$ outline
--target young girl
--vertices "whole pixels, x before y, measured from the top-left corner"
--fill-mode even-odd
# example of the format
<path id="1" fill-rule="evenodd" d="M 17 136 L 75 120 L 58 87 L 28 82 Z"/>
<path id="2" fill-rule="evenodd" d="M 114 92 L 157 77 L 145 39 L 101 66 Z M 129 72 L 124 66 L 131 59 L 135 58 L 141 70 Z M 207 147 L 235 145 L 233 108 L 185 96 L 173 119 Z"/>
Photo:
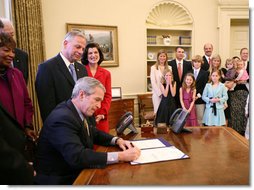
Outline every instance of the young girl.
<path id="1" fill-rule="evenodd" d="M 235 86 L 236 86 L 236 83 L 239 82 L 242 84 L 246 84 L 248 79 L 249 79 L 249 76 L 246 69 L 245 68 L 244 62 L 242 60 L 238 60 L 236 64 L 237 66 L 236 68 L 234 77 L 232 77 L 233 79 L 234 80 L 227 83 L 226 81 L 225 86 L 231 91 L 233 91 Z"/>
<path id="2" fill-rule="evenodd" d="M 227 71 L 224 78 L 225 81 L 225 85 L 229 90 L 233 87 L 234 81 L 236 77 L 236 68 L 235 70 L 233 59 L 227 59 L 225 65 L 225 66 L 227 70 Z"/>
<path id="3" fill-rule="evenodd" d="M 233 59 L 227 59 L 225 65 L 225 66 L 227 70 L 226 75 L 225 73 L 224 80 L 227 81 L 232 81 L 236 78 L 235 73 L 236 75 L 236 70 L 234 64 Z"/>
<path id="4" fill-rule="evenodd" d="M 156 63 L 152 66 L 151 65 L 150 77 L 152 88 L 152 98 L 154 110 L 154 113 L 155 115 L 157 111 L 161 100 L 162 91 L 161 93 L 160 87 L 161 79 L 163 76 L 164 71 L 169 69 L 172 70 L 171 68 L 172 67 L 168 65 L 168 60 L 167 51 L 163 49 L 162 49 L 158 51 L 157 55 L 157 59 Z"/>
<path id="5" fill-rule="evenodd" d="M 243 61 L 241 60 L 240 59 L 237 63 L 236 74 L 237 78 L 236 76 L 235 81 L 236 82 L 242 81 L 242 83 L 246 83 L 249 78 L 249 76 L 247 70 L 245 69 L 245 65 Z"/>
<path id="6" fill-rule="evenodd" d="M 176 105 L 175 102 L 174 97 L 176 93 L 176 83 L 173 79 L 173 75 L 171 70 L 165 70 L 164 75 L 161 82 L 160 87 L 162 94 L 162 99 L 159 105 L 159 107 L 156 116 L 155 123 L 156 127 L 158 123 L 166 123 L 168 126 L 169 124 L 169 120 L 171 116 L 176 109 Z"/>
<path id="7" fill-rule="evenodd" d="M 186 121 L 186 126 L 198 126 L 197 120 L 196 111 L 194 104 L 196 99 L 196 94 L 195 79 L 193 74 L 191 73 L 187 73 L 184 78 L 182 85 L 179 92 L 180 96 L 180 102 L 183 109 L 188 111 L 189 113 L 189 115 Z"/>
<path id="8" fill-rule="evenodd" d="M 211 72 L 211 83 L 207 83 L 203 92 L 202 97 L 202 98 L 206 103 L 205 114 L 204 112 L 203 122 L 205 125 L 212 126 L 222 126 L 226 124 L 226 121 L 224 111 L 224 104 L 227 100 L 228 99 L 227 90 L 225 86 L 220 82 L 221 72 L 218 70 Z"/>

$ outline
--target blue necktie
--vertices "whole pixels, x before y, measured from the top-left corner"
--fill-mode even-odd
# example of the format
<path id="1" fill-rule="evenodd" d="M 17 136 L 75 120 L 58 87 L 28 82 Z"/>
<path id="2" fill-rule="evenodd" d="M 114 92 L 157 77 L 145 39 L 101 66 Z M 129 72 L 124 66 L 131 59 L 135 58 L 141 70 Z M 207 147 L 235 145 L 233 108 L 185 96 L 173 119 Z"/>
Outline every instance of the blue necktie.
<path id="1" fill-rule="evenodd" d="M 74 66 L 74 64 L 70 64 L 69 67 L 70 68 L 72 77 L 75 82 L 77 81 L 77 77 L 76 72 Z"/>

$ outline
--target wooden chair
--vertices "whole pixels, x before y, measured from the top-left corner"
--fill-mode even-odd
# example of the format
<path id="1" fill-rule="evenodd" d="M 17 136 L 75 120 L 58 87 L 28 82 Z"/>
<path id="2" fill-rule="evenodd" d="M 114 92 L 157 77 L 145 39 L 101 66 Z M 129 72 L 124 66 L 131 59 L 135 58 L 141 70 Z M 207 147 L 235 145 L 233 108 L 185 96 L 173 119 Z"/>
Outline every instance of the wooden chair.
<path id="1" fill-rule="evenodd" d="M 146 123 L 148 121 L 153 122 L 153 121 L 155 117 L 153 107 L 152 98 L 152 94 L 138 94 L 137 96 L 138 100 L 139 114 L 139 125 Z"/>

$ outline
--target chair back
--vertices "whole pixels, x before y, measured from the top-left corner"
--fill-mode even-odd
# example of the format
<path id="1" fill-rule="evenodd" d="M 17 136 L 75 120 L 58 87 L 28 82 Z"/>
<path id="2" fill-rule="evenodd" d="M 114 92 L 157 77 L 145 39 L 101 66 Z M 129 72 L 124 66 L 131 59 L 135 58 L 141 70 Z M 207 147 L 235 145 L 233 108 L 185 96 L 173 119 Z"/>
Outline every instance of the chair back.
<path id="1" fill-rule="evenodd" d="M 152 94 L 138 94 L 137 96 L 138 100 L 139 114 L 139 123 L 140 125 L 146 123 L 147 120 L 153 122 L 154 118 L 155 118 L 152 99 Z"/>

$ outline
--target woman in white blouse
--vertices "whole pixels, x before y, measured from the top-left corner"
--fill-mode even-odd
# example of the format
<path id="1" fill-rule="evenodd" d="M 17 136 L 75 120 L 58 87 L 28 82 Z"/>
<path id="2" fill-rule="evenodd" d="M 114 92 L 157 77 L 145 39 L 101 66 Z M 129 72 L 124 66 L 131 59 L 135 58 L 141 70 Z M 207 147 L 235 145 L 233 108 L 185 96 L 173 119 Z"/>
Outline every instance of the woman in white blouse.
<path id="1" fill-rule="evenodd" d="M 172 70 L 171 66 L 168 65 L 168 60 L 167 51 L 163 49 L 161 49 L 157 54 L 157 59 L 156 63 L 152 66 L 151 67 L 150 77 L 152 88 L 152 97 L 154 110 L 154 114 L 156 115 L 161 99 L 162 91 L 161 93 L 160 87 L 161 79 L 163 76 L 164 69 L 165 70 Z"/>

